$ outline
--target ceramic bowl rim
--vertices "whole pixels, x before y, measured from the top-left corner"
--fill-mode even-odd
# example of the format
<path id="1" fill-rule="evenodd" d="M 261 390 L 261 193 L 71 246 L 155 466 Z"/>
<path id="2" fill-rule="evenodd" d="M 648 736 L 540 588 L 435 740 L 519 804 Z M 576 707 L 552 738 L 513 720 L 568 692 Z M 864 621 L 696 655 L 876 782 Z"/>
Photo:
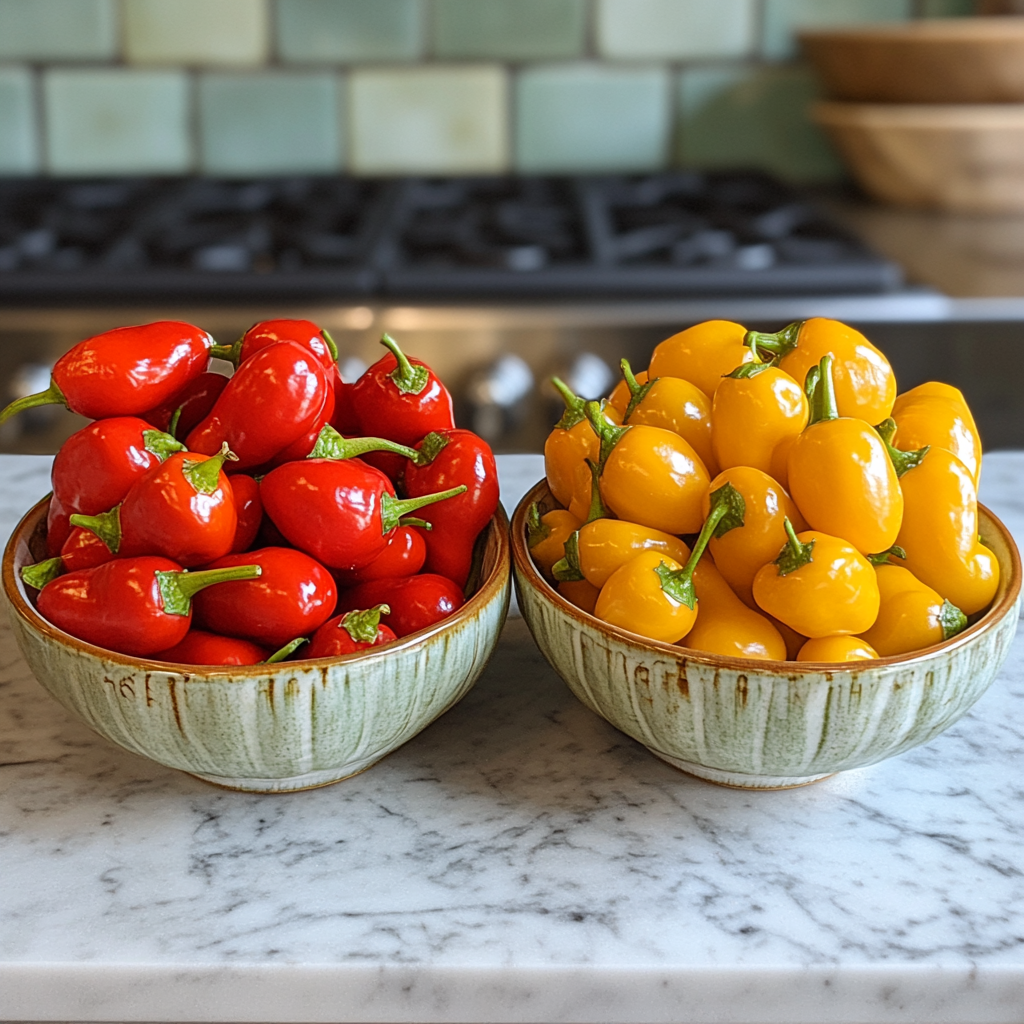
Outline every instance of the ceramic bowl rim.
<path id="1" fill-rule="evenodd" d="M 551 494 L 543 477 L 524 496 L 514 511 L 511 522 L 511 547 L 514 564 L 540 597 L 577 621 L 633 648 L 740 673 L 758 672 L 776 675 L 836 675 L 842 673 L 916 665 L 938 658 L 969 643 L 990 629 L 1014 607 L 1020 593 L 1022 572 L 1020 556 L 1013 538 L 1003 523 L 986 507 L 979 503 L 979 508 L 1001 536 L 1009 552 L 1011 569 L 1009 582 L 1004 593 L 977 622 L 950 639 L 913 653 L 853 662 L 820 662 L 738 658 L 693 650 L 681 646 L 648 639 L 597 618 L 577 608 L 555 590 L 537 569 L 526 543 L 526 522 L 529 504 Z"/>
<path id="2" fill-rule="evenodd" d="M 59 629 L 42 616 L 22 592 L 16 578 L 15 563 L 18 546 L 23 539 L 26 543 L 45 514 L 52 494 L 48 494 L 24 514 L 8 540 L 3 554 L 2 571 L 3 590 L 11 606 L 30 627 L 51 642 L 74 649 L 79 653 L 131 668 L 186 678 L 190 682 L 221 682 L 263 677 L 281 670 L 320 670 L 333 665 L 347 666 L 372 662 L 424 644 L 453 627 L 471 620 L 497 597 L 508 584 L 511 565 L 508 520 L 501 502 L 485 528 L 495 539 L 497 549 L 494 567 L 477 589 L 456 612 L 436 623 L 382 647 L 343 655 L 266 664 L 227 666 L 186 665 L 127 655 L 85 642 Z"/>

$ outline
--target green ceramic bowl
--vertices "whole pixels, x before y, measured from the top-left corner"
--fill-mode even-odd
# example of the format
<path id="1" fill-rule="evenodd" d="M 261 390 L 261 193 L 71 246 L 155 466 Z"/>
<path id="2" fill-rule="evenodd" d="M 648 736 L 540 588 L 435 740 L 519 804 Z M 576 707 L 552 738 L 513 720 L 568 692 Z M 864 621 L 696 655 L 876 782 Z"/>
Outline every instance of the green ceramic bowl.
<path id="1" fill-rule="evenodd" d="M 20 578 L 20 568 L 41 558 L 47 503 L 45 499 L 26 514 L 9 541 L 3 559 L 3 584 L 18 645 L 34 674 L 51 695 L 100 734 L 128 750 L 221 786 L 252 792 L 285 792 L 331 784 L 364 770 L 417 734 L 467 694 L 494 651 L 509 604 L 510 578 L 507 518 L 500 508 L 486 529 L 481 584 L 461 609 L 447 619 L 375 652 L 270 665 L 178 670 L 163 663 L 125 656 L 83 642 L 54 627 L 35 610 Z"/>
<path id="2" fill-rule="evenodd" d="M 520 609 L 541 651 L 583 704 L 673 766 L 716 783 L 750 789 L 772 789 L 803 785 L 841 771 L 875 763 L 933 739 L 960 718 L 989 687 L 1006 657 L 1018 625 L 1021 582 L 1021 561 L 1009 532 L 987 509 L 979 508 L 981 535 L 998 557 L 1002 580 L 991 608 L 969 628 L 951 640 L 914 654 L 846 665 L 749 660 L 712 655 L 646 639 L 596 619 L 567 602 L 545 580 L 532 561 L 526 542 L 526 517 L 531 502 L 557 508 L 543 480 L 525 496 L 512 517 L 512 546 L 515 584 Z"/>

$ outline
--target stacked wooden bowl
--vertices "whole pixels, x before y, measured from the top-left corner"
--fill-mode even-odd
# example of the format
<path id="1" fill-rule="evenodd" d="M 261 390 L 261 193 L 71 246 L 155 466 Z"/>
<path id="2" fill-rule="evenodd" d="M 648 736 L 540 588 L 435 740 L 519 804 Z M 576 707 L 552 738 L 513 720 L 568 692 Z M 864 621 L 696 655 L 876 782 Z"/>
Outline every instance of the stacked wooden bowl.
<path id="1" fill-rule="evenodd" d="M 806 31 L 800 38 L 831 99 L 815 105 L 812 116 L 824 127 L 859 183 L 873 197 L 892 203 L 976 213 L 1024 211 L 1024 17 L 987 17 L 927 20 L 838 30 Z"/>

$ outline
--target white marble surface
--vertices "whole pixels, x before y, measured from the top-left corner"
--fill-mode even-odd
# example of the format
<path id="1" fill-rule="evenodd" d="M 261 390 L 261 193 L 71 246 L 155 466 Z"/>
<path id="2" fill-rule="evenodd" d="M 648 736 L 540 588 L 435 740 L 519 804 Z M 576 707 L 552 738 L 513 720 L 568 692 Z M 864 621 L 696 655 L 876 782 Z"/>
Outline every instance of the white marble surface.
<path id="1" fill-rule="evenodd" d="M 1024 1022 L 1024 634 L 997 682 L 970 715 L 932 743 L 888 762 L 789 792 L 747 793 L 713 787 L 660 762 L 579 705 L 546 666 L 519 620 L 510 622 L 495 661 L 466 700 L 406 746 L 360 777 L 322 790 L 269 798 L 225 792 L 112 747 L 71 718 L 34 683 L 4 628 L 0 633 L 0 1020 L 636 1022 Z M 983 498 L 1024 539 L 1024 453 L 987 456 Z M 46 460 L 0 457 L 0 527 L 9 532 L 15 516 L 46 490 Z M 539 475 L 537 461 L 502 462 L 506 499 Z"/>

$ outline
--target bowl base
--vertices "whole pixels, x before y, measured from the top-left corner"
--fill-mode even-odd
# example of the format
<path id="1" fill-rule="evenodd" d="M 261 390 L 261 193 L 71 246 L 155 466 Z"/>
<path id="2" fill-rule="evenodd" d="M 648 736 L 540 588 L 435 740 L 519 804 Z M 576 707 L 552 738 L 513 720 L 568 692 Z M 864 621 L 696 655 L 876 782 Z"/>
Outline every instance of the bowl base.
<path id="1" fill-rule="evenodd" d="M 782 790 L 802 787 L 830 777 L 836 773 L 832 772 L 808 776 L 790 777 L 782 776 L 755 775 L 718 769 L 679 759 L 655 750 L 648 748 L 658 758 L 678 769 L 702 779 L 724 787 L 748 790 Z"/>
<path id="2" fill-rule="evenodd" d="M 352 772 L 347 768 L 315 771 L 292 777 L 282 778 L 236 778 L 190 772 L 185 773 L 193 777 L 221 788 L 239 792 L 267 794 L 299 792 L 325 787 L 352 778 L 368 769 L 373 764 L 368 764 Z"/>

